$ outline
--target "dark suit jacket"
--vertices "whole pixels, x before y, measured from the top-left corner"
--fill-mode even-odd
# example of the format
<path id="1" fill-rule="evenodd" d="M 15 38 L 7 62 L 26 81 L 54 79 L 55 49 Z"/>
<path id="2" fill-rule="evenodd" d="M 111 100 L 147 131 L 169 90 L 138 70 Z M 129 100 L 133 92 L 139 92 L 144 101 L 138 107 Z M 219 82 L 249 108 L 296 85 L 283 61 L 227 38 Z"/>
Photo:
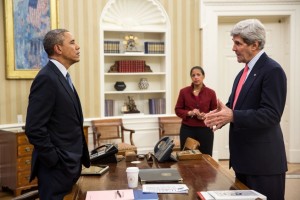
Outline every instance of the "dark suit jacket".
<path id="1" fill-rule="evenodd" d="M 73 92 L 66 79 L 55 65 L 50 60 L 47 65 L 41 69 L 32 84 L 29 97 L 29 102 L 26 121 L 25 132 L 29 139 L 30 143 L 34 145 L 34 149 L 32 157 L 32 167 L 31 180 L 36 176 L 37 172 L 38 163 L 41 162 L 46 166 L 60 168 L 67 171 L 72 174 L 78 174 L 78 171 L 83 163 L 86 167 L 90 167 L 89 153 L 83 130 L 83 116 L 80 101 L 76 90 Z"/>
<path id="2" fill-rule="evenodd" d="M 287 82 L 285 73 L 278 63 L 263 53 L 248 76 L 239 95 L 235 108 L 233 112 L 235 122 L 230 124 L 229 140 L 230 154 L 230 163 L 234 170 L 238 173 L 257 175 L 279 174 L 287 171 L 287 163 L 283 136 L 280 125 L 281 118 L 285 106 L 287 91 Z M 239 80 L 242 74 L 243 69 L 237 76 L 234 82 L 232 90 L 227 106 L 232 108 L 236 88 Z"/>

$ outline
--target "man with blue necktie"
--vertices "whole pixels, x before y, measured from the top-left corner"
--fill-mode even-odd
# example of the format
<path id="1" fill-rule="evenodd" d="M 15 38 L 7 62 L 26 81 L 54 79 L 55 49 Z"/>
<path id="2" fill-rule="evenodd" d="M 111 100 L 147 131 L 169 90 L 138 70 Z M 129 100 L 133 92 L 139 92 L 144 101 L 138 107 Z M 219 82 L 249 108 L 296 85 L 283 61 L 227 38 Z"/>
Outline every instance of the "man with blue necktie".
<path id="1" fill-rule="evenodd" d="M 83 117 L 82 110 L 78 94 L 72 83 L 67 70 L 73 64 L 80 61 L 80 49 L 73 36 L 68 30 L 62 29 L 56 29 L 48 32 L 43 40 L 44 48 L 49 58 L 49 62 L 39 72 L 32 84 L 30 92 L 25 129 L 26 134 L 34 148 L 32 156 L 32 168 L 30 180 L 31 182 L 36 176 L 38 180 L 38 187 L 40 199 L 45 200 L 62 200 L 66 194 L 70 192 L 73 186 L 77 181 L 80 176 L 82 164 L 86 167 L 90 167 L 89 153 L 83 130 Z"/>

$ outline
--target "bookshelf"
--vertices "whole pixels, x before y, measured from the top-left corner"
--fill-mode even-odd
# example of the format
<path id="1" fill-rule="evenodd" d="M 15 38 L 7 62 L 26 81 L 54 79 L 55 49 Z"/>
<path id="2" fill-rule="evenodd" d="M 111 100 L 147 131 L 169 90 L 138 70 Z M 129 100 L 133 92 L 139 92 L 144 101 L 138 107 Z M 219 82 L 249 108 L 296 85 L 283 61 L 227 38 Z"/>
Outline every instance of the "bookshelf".
<path id="1" fill-rule="evenodd" d="M 106 4 L 101 15 L 100 22 L 100 110 L 101 117 L 115 117 L 124 116 L 123 110 L 129 96 L 133 98 L 136 106 L 142 115 L 167 114 L 171 113 L 170 103 L 171 89 L 170 85 L 171 81 L 170 73 L 170 48 L 170 24 L 169 19 L 163 7 L 158 0 L 141 0 L 137 1 L 127 0 L 111 0 Z M 114 88 L 115 82 L 124 82 L 127 87 L 123 90 L 119 91 Z M 147 80 L 149 86 L 145 89 L 138 86 L 141 79 Z M 153 108 L 154 102 L 158 102 L 157 106 L 162 107 L 153 112 Z"/>

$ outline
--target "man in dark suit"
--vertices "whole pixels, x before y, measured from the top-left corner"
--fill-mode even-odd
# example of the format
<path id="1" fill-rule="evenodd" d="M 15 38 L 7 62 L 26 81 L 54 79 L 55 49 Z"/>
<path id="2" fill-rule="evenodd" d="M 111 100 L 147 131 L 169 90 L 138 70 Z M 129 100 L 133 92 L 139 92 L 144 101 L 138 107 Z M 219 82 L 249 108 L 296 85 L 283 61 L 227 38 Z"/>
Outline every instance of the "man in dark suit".
<path id="1" fill-rule="evenodd" d="M 280 125 L 281 118 L 284 110 L 287 92 L 287 82 L 285 73 L 279 64 L 268 56 L 263 50 L 265 42 L 265 28 L 259 20 L 253 19 L 238 22 L 231 31 L 231 35 L 234 43 L 233 50 L 236 54 L 239 63 L 246 63 L 246 68 L 239 73 L 236 77 L 229 100 L 226 106 L 219 100 L 218 109 L 206 115 L 205 121 L 206 125 L 216 130 L 230 122 L 229 142 L 230 152 L 230 167 L 233 167 L 237 178 L 247 186 L 267 196 L 267 200 L 283 200 L 285 189 L 285 174 L 287 170 L 287 164 L 284 141 Z"/>
<path id="2" fill-rule="evenodd" d="M 29 139 L 30 143 L 34 145 L 34 150 L 32 156 L 32 169 L 30 182 L 37 176 L 40 199 L 45 200 L 62 200 L 65 195 L 69 192 L 80 176 L 82 165 L 89 167 L 90 165 L 89 153 L 83 130 L 83 116 L 80 101 L 76 90 L 73 85 L 68 83 L 67 76 L 69 67 L 80 60 L 79 46 L 77 45 L 73 36 L 68 30 L 62 29 L 50 30 L 46 35 L 43 42 L 45 50 L 49 57 L 49 61 L 46 66 L 41 69 L 32 84 L 30 91 L 25 130 L 26 134 Z"/>

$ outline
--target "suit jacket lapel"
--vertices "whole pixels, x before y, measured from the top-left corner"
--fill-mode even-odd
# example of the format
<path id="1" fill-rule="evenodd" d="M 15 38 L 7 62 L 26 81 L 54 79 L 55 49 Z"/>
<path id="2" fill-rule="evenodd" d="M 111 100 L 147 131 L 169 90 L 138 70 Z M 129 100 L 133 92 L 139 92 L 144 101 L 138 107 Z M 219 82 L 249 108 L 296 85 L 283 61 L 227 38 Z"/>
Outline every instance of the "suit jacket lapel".
<path id="1" fill-rule="evenodd" d="M 82 109 L 80 101 L 79 96 L 76 89 L 75 88 L 74 86 L 74 95 L 77 103 L 76 104 L 77 112 L 79 117 L 82 122 L 83 122 L 83 118 Z"/>
<path id="2" fill-rule="evenodd" d="M 68 96 L 69 95 L 73 102 L 74 106 L 76 110 L 76 112 L 80 120 L 81 120 L 82 116 L 80 113 L 81 113 L 81 110 L 78 105 L 79 105 L 79 101 L 77 99 L 78 95 L 76 98 L 77 93 L 74 86 L 74 92 L 71 88 L 67 80 L 66 79 L 56 66 L 51 62 L 48 62 L 52 64 L 51 68 L 58 76 L 60 82 L 64 88 L 67 92 Z M 75 93 L 76 91 L 76 95 Z"/>
<path id="3" fill-rule="evenodd" d="M 259 72 L 263 66 L 263 64 L 268 57 L 266 54 L 267 53 L 263 53 L 254 66 L 247 78 L 242 88 L 238 98 L 236 104 L 235 108 L 238 109 L 242 104 L 248 93 L 252 85 L 256 79 L 259 76 Z M 234 86 L 235 88 L 234 92 L 235 91 L 238 83 L 238 81 L 237 81 Z M 240 71 L 240 77 L 241 75 L 242 71 L 241 73 Z"/>

